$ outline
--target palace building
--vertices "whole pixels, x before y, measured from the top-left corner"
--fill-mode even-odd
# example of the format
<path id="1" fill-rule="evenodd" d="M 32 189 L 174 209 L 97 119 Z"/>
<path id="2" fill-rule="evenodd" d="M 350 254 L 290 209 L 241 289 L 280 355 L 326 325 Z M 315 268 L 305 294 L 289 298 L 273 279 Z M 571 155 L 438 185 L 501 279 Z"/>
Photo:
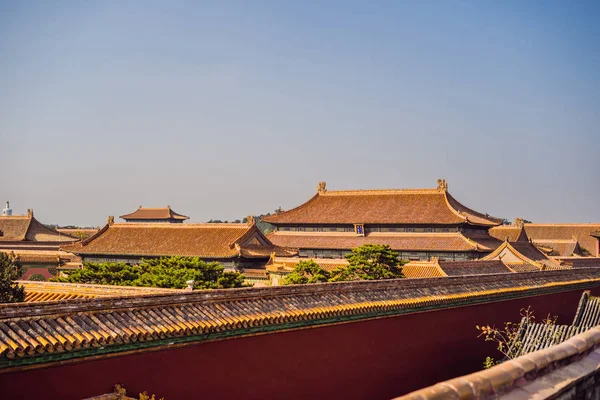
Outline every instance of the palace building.
<path id="1" fill-rule="evenodd" d="M 142 223 L 181 223 L 190 217 L 174 212 L 169 206 L 162 208 L 145 208 L 140 205 L 138 209 L 131 213 L 119 216 L 127 222 Z"/>
<path id="2" fill-rule="evenodd" d="M 473 210 L 463 205 L 450 195 L 446 181 L 440 179 L 436 189 L 365 190 L 333 191 L 326 189 L 325 181 L 319 184 L 317 193 L 305 203 L 290 210 L 277 213 L 262 219 L 276 227 L 275 231 L 267 236 L 275 245 L 298 248 L 300 257 L 341 258 L 353 248 L 366 244 L 385 244 L 399 252 L 402 259 L 413 260 L 427 260 L 433 257 L 443 260 L 466 260 L 479 258 L 494 251 L 503 241 L 489 235 L 487 230 L 502 224 L 503 220 Z"/>
<path id="3" fill-rule="evenodd" d="M 526 223 L 522 218 L 517 218 L 512 225 L 506 225 L 494 227 L 489 231 L 491 236 L 495 237 L 501 240 L 507 238 L 512 242 L 520 233 L 521 228 L 524 228 L 527 234 L 536 245 L 547 250 L 552 256 L 562 257 L 585 256 L 600 257 L 600 247 L 599 243 L 600 223 L 580 224 L 576 224 Z"/>
<path id="4" fill-rule="evenodd" d="M 114 223 L 114 217 L 109 217 L 107 224 L 95 234 L 79 242 L 63 246 L 63 250 L 73 253 L 81 257 L 84 262 L 122 262 L 134 264 L 138 263 L 144 258 L 154 258 L 174 256 L 198 257 L 206 261 L 217 261 L 226 267 L 238 269 L 263 269 L 272 252 L 282 256 L 292 256 L 297 252 L 274 245 L 264 236 L 256 226 L 254 218 L 248 217 L 248 223 L 214 224 L 133 223 Z"/>
<path id="5" fill-rule="evenodd" d="M 72 254 L 59 250 L 60 245 L 76 242 L 77 238 L 53 230 L 45 226 L 36 219 L 32 210 L 28 210 L 27 215 L 13 215 L 8 203 L 0 216 L 0 252 L 8 253 L 14 256 L 22 266 L 24 271 L 21 279 L 48 279 L 56 275 L 60 269 L 72 269 L 80 265 L 78 257 Z"/>

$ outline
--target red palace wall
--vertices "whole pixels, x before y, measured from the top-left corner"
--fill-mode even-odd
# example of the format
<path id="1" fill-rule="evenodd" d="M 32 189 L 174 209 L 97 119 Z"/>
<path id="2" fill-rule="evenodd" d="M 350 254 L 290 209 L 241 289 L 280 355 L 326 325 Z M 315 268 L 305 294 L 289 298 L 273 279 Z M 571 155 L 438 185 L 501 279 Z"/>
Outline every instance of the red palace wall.
<path id="1" fill-rule="evenodd" d="M 29 267 L 25 272 L 19 279 L 24 280 L 29 280 L 30 277 L 35 274 L 39 274 L 43 275 L 46 279 L 47 280 L 54 277 L 49 271 L 47 267 Z"/>
<path id="2" fill-rule="evenodd" d="M 484 358 L 495 353 L 493 344 L 477 337 L 475 325 L 490 324 L 502 325 L 506 321 L 518 321 L 521 308 L 532 307 L 539 319 L 549 314 L 557 315 L 562 323 L 572 323 L 582 290 L 569 292 L 386 318 L 206 343 L 175 349 L 142 353 L 33 370 L 1 374 L 2 399 L 80 399 L 109 392 L 116 383 L 124 384 L 130 395 L 145 390 L 167 400 L 192 399 L 389 399 L 434 383 L 481 369 Z M 596 295 L 600 294 L 599 288 L 591 292 Z"/>

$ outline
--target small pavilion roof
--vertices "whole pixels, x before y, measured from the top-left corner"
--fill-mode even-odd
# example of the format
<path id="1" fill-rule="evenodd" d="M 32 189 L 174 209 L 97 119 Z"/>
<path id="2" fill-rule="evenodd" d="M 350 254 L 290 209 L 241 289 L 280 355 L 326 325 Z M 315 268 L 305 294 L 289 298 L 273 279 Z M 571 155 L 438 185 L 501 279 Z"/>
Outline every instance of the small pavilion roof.
<path id="1" fill-rule="evenodd" d="M 131 223 L 114 224 L 111 216 L 107 225 L 94 235 L 80 242 L 63 246 L 62 249 L 79 255 L 114 255 L 143 257 L 148 256 L 188 256 L 206 258 L 235 258 L 239 257 L 254 258 L 268 258 L 273 251 L 281 255 L 294 255 L 295 251 L 281 248 L 272 244 L 260 231 L 254 223 L 226 224 L 209 224 Z"/>
<path id="2" fill-rule="evenodd" d="M 359 190 L 339 191 L 326 190 L 324 182 L 320 184 L 317 194 L 303 204 L 290 210 L 264 217 L 263 221 L 277 225 L 284 224 L 424 224 L 447 225 L 466 224 L 486 226 L 496 226 L 502 223 L 502 220 L 475 211 L 461 204 L 448 193 L 446 181 L 438 180 L 438 188 L 432 189 Z"/>
<path id="3" fill-rule="evenodd" d="M 166 220 L 179 220 L 181 221 L 189 219 L 189 217 L 175 212 L 169 206 L 160 208 L 145 208 L 140 205 L 138 209 L 131 213 L 119 216 L 121 219 L 130 220 Z"/>
<path id="4" fill-rule="evenodd" d="M 62 234 L 45 226 L 34 217 L 32 210 L 28 210 L 28 215 L 18 216 L 0 216 L 0 242 L 19 242 L 23 241 L 32 242 L 72 242 L 78 239 L 65 234 Z"/>

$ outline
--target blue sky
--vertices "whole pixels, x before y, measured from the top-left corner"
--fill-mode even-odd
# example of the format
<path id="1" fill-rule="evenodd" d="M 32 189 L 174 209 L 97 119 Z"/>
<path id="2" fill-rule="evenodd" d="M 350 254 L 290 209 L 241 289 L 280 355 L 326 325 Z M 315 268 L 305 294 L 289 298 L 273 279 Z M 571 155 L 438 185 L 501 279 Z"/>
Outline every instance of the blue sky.
<path id="1" fill-rule="evenodd" d="M 10 200 L 16 214 L 32 207 L 44 223 L 102 225 L 108 215 L 126 214 L 139 206 L 170 206 L 200 223 L 212 218 L 233 219 L 299 205 L 314 194 L 319 181 L 326 181 L 331 189 L 434 187 L 438 177 L 447 178 L 452 194 L 467 206 L 503 218 L 523 217 L 538 222 L 599 222 L 600 174 L 600 2 L 361 1 L 243 2 L 42 1 L 0 2 L 0 131 L 1 149 L 0 200 Z"/>

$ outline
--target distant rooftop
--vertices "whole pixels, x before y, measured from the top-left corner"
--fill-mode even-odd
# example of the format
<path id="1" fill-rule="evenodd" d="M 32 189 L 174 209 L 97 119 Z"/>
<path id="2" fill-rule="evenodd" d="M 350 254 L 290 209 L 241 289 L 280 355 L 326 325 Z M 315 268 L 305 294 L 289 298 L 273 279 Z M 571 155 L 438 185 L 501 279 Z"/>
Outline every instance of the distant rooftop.
<path id="1" fill-rule="evenodd" d="M 305 203 L 295 208 L 265 217 L 264 221 L 275 225 L 288 224 L 420 224 L 451 225 L 464 224 L 486 226 L 490 227 L 500 225 L 504 220 L 477 212 L 461 204 L 449 194 L 447 181 L 439 178 L 437 188 L 425 189 L 362 190 L 340 191 L 333 191 L 326 189 L 325 181 L 319 184 L 317 193 Z"/>
<path id="2" fill-rule="evenodd" d="M 120 218 L 125 220 L 128 222 L 182 222 L 186 220 L 190 217 L 178 213 L 172 210 L 168 204 L 167 207 L 159 208 L 145 208 L 140 205 L 138 209 L 131 213 L 119 216 Z"/>

